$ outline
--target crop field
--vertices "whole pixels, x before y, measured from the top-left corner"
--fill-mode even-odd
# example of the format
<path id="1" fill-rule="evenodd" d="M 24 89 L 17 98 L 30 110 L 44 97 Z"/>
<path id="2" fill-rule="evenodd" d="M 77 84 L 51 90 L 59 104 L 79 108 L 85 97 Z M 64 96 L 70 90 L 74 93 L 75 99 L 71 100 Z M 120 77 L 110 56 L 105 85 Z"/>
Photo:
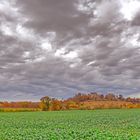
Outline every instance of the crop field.
<path id="1" fill-rule="evenodd" d="M 113 109 L 112 110 L 108 110 L 76 111 L 68 111 L 46 112 L 30 112 L 0 113 L 0 140 L 140 140 L 140 110 L 138 109 L 121 110 L 117 109 Z"/>

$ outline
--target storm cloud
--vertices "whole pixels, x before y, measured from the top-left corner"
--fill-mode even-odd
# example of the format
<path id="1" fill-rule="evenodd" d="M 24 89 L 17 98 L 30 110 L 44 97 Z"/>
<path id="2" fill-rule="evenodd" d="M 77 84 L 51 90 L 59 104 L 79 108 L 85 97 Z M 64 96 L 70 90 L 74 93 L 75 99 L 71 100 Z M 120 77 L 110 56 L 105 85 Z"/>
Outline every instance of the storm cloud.
<path id="1" fill-rule="evenodd" d="M 137 0 L 115 0 L 117 1 L 109 0 L 58 0 L 30 0 L 1 0 L 0 5 L 0 100 L 38 100 L 43 96 L 47 95 L 53 97 L 62 98 L 66 98 L 71 96 L 78 92 L 86 92 L 95 91 L 105 93 L 112 92 L 126 96 L 133 96 L 140 97 L 140 19 L 140 2 Z"/>

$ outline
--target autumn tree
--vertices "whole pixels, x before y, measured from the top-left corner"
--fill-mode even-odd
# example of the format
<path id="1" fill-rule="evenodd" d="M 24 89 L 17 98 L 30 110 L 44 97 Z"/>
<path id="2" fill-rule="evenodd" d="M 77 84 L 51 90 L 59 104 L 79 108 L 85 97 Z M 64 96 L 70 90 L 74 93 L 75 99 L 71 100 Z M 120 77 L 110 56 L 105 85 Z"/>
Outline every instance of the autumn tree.
<path id="1" fill-rule="evenodd" d="M 51 110 L 56 110 L 54 111 L 58 110 L 61 110 L 62 108 L 62 102 L 56 99 L 52 99 L 50 107 Z"/>
<path id="2" fill-rule="evenodd" d="M 49 110 L 51 103 L 52 99 L 50 97 L 46 96 L 44 97 L 43 97 L 40 99 L 41 103 L 40 104 L 40 108 L 44 111 Z"/>
<path id="3" fill-rule="evenodd" d="M 105 99 L 110 101 L 115 100 L 116 100 L 116 96 L 114 94 L 110 93 L 108 93 L 105 97 Z"/>

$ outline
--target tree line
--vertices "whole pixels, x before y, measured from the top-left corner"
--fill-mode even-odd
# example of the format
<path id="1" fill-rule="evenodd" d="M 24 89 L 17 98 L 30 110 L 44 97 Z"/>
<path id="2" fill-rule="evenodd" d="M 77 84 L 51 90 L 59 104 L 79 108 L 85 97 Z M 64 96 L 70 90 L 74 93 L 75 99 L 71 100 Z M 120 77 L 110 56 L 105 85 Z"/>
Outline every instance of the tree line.
<path id="1" fill-rule="evenodd" d="M 34 111 L 38 110 L 36 111 L 42 110 L 42 111 L 61 110 L 81 110 L 85 110 L 90 109 L 88 110 L 97 109 L 116 108 L 140 108 L 140 98 L 132 98 L 128 97 L 126 98 L 121 95 L 116 95 L 112 93 L 109 93 L 105 95 L 104 94 L 100 94 L 96 92 L 92 92 L 90 93 L 78 93 L 76 94 L 72 97 L 64 100 L 60 100 L 55 98 L 52 98 L 48 96 L 45 96 L 40 99 L 40 102 L 30 102 L 26 101 L 22 102 L 0 102 L 0 110 L 3 111 L 8 111 L 15 110 L 13 111 L 20 110 L 20 108 L 22 112 L 23 108 L 25 110 Z"/>
<path id="2" fill-rule="evenodd" d="M 126 98 L 121 95 L 116 95 L 112 93 L 109 93 L 105 95 L 96 93 L 97 92 L 93 92 L 91 93 L 85 94 L 79 93 L 72 97 L 65 100 L 60 100 L 53 98 L 51 98 L 47 96 L 41 98 L 40 101 L 40 106 L 41 110 L 45 111 L 48 110 L 64 110 L 81 109 L 97 109 L 114 108 L 140 108 L 140 98 L 132 98 L 128 97 Z"/>

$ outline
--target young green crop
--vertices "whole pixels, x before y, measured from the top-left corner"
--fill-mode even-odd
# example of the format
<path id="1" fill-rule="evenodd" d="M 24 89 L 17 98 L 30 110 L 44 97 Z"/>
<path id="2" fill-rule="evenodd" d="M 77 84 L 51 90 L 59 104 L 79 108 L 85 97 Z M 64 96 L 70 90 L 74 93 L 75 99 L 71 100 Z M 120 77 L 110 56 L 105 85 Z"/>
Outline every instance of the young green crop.
<path id="1" fill-rule="evenodd" d="M 0 140 L 140 140 L 140 110 L 136 109 L 128 110 L 119 110 L 113 109 L 115 110 L 104 110 L 82 111 L 68 111 L 46 112 L 34 112 L 12 113 L 0 113 Z"/>

